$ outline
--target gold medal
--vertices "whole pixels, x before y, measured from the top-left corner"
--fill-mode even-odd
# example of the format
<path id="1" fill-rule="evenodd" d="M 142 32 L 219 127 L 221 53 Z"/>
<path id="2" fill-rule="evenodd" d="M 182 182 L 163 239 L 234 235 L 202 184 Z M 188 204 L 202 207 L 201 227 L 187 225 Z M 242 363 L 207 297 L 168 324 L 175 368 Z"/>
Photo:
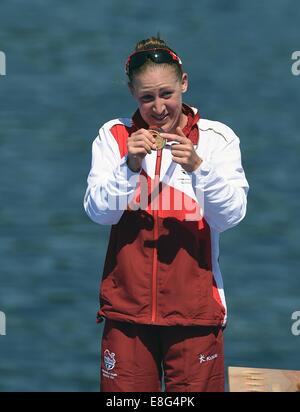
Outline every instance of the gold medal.
<path id="1" fill-rule="evenodd" d="M 158 130 L 153 129 L 149 129 L 149 130 L 154 138 L 155 138 L 155 142 L 157 149 L 158 150 L 159 150 L 163 149 L 166 143 L 166 139 L 161 136 Z"/>

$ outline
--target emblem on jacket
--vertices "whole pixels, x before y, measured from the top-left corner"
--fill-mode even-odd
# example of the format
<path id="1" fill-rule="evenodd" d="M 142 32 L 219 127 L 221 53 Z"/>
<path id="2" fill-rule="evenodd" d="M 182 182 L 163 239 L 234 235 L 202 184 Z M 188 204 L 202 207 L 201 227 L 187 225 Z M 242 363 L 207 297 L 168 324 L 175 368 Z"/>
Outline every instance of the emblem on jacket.
<path id="1" fill-rule="evenodd" d="M 104 352 L 104 362 L 105 366 L 108 371 L 112 370 L 115 366 L 116 361 L 115 358 L 115 353 L 110 352 L 107 348 Z"/>

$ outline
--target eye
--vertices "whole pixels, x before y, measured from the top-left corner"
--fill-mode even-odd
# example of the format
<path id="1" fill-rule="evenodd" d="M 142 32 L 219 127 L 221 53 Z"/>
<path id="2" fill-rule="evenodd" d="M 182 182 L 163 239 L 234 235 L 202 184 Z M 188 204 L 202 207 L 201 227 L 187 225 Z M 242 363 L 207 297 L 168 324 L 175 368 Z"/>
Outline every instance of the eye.
<path id="1" fill-rule="evenodd" d="M 164 98 L 168 98 L 172 96 L 172 92 L 171 91 L 167 91 L 163 93 L 162 96 Z"/>
<path id="2" fill-rule="evenodd" d="M 152 100 L 152 96 L 150 95 L 145 95 L 141 97 L 141 100 L 144 102 L 148 102 Z"/>

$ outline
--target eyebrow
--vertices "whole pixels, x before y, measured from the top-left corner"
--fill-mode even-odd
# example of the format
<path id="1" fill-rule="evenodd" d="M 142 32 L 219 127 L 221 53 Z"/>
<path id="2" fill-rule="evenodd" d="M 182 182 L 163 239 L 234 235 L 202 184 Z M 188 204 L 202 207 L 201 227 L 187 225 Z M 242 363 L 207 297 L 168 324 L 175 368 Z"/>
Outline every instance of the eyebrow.
<path id="1" fill-rule="evenodd" d="M 169 91 L 173 90 L 173 87 L 169 86 L 163 86 L 165 87 L 161 87 L 159 90 L 159 92 L 164 91 Z M 146 89 L 142 90 L 144 89 L 140 90 L 141 95 L 142 94 L 147 93 L 152 93 L 152 90 Z"/>

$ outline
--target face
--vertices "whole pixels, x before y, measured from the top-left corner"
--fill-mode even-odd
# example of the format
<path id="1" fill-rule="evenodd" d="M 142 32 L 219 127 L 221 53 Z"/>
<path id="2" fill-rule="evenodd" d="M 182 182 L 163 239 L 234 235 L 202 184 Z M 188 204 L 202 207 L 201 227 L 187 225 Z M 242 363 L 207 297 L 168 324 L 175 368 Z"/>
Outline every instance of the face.
<path id="1" fill-rule="evenodd" d="M 175 71 L 172 67 L 158 65 L 149 67 L 143 72 L 135 76 L 129 87 L 135 99 L 137 100 L 141 116 L 148 125 L 155 125 L 162 128 L 166 132 L 175 133 L 176 127 L 178 126 L 185 127 L 186 116 L 182 113 L 182 94 L 187 90 L 188 84 L 187 74 L 183 73 L 181 81 L 178 78 Z"/>

